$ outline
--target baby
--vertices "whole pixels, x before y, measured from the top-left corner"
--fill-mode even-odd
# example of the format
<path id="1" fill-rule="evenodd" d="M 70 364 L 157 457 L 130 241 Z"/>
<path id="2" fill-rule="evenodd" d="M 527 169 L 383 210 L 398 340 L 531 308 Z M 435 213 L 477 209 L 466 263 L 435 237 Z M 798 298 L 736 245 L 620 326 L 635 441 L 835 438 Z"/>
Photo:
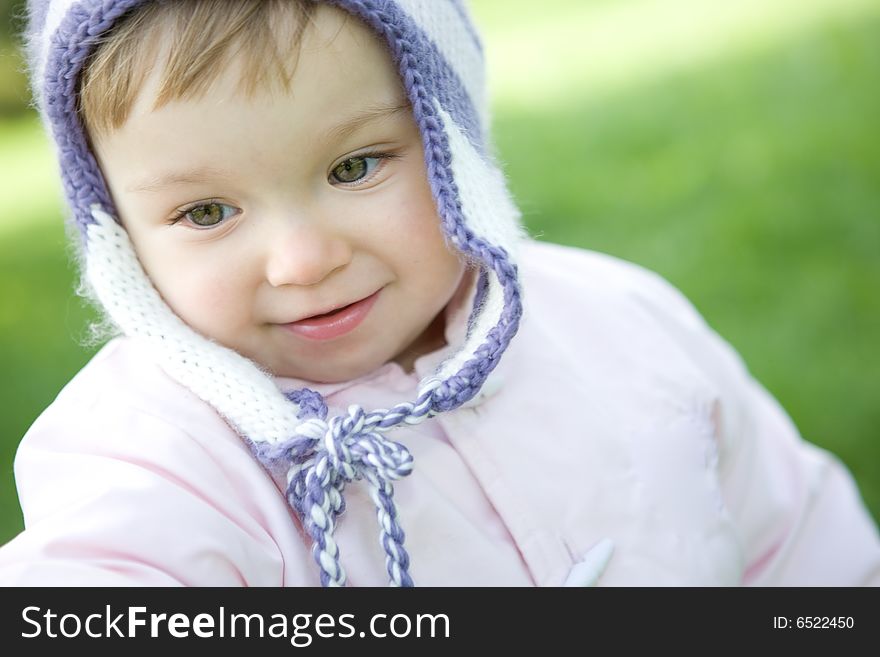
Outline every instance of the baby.
<path id="1" fill-rule="evenodd" d="M 0 581 L 6 584 L 260 586 L 421 585 L 859 585 L 880 583 L 880 541 L 849 474 L 833 456 L 801 440 L 791 422 L 679 293 L 648 271 L 597 253 L 534 241 L 526 235 L 491 152 L 480 41 L 461 0 L 152 0 L 31 0 L 28 44 L 34 92 L 47 128 L 58 146 L 62 178 L 82 248 L 83 280 L 117 334 L 68 385 L 25 435 L 16 458 L 16 478 L 27 529 L 0 550 Z"/>

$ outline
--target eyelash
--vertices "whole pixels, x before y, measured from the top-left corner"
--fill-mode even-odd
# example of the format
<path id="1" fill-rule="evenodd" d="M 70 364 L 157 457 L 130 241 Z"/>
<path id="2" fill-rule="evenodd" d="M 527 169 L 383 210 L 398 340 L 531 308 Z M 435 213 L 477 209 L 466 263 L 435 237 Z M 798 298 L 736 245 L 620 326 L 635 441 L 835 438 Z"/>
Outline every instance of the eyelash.
<path id="1" fill-rule="evenodd" d="M 376 159 L 381 161 L 378 167 L 364 178 L 355 182 L 348 183 L 340 181 L 335 181 L 331 183 L 340 186 L 350 188 L 356 187 L 364 184 L 373 179 L 384 166 L 385 161 L 401 158 L 398 154 L 376 151 L 374 152 L 365 152 L 349 156 L 333 165 L 330 170 L 330 174 L 328 174 L 328 180 L 332 179 L 333 171 L 341 165 L 352 160 L 365 159 Z"/>
<path id="2" fill-rule="evenodd" d="M 174 225 L 185 219 L 187 215 L 197 209 L 213 205 L 233 208 L 234 206 L 224 203 L 218 199 L 210 199 L 201 201 L 176 211 L 174 215 L 169 218 L 167 222 L 170 225 Z M 212 226 L 200 226 L 190 221 L 190 226 L 198 230 L 207 230 L 215 228 L 226 221 L 225 219 Z"/>
<path id="3" fill-rule="evenodd" d="M 349 188 L 357 187 L 370 181 L 383 167 L 384 161 L 397 159 L 401 156 L 397 154 L 376 151 L 362 153 L 350 156 L 334 165 L 328 178 L 330 179 L 334 170 L 346 162 L 359 159 L 376 159 L 383 163 L 366 177 L 355 182 L 348 183 L 337 181 L 333 184 Z M 215 199 L 207 199 L 181 209 L 168 219 L 168 225 L 174 225 L 185 219 L 188 214 L 197 209 L 215 204 L 226 207 L 234 207 Z M 225 219 L 212 226 L 199 226 L 193 223 L 193 227 L 199 230 L 208 230 L 219 226 L 226 221 Z"/>

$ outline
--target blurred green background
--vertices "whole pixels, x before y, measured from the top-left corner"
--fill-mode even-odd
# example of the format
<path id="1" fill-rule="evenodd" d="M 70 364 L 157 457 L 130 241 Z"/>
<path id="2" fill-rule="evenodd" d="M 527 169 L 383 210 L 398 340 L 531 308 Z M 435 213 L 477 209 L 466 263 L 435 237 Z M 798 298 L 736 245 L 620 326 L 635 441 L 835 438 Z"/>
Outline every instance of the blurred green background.
<path id="1" fill-rule="evenodd" d="M 836 453 L 852 471 L 875 519 L 880 517 L 880 360 L 877 349 L 880 317 L 880 0 L 741 0 L 735 3 L 677 0 L 471 0 L 473 12 L 484 31 L 499 152 L 532 236 L 614 254 L 657 270 L 690 297 L 712 326 L 737 348 L 753 372 L 789 412 L 805 438 Z M 14 450 L 25 430 L 94 351 L 81 347 L 90 313 L 73 294 L 74 275 L 62 226 L 61 195 L 52 152 L 32 111 L 13 36 L 22 3 L 0 0 L 0 205 L 0 366 L 6 374 L 0 381 L 0 544 L 23 527 L 11 472 Z"/>

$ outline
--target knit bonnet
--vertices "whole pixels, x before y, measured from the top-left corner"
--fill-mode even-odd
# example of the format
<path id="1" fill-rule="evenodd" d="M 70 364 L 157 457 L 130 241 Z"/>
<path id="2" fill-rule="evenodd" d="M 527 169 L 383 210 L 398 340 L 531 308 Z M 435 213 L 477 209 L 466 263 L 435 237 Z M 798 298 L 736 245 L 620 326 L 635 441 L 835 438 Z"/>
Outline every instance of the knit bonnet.
<path id="1" fill-rule="evenodd" d="M 422 139 L 427 174 L 441 225 L 449 244 L 480 269 L 465 337 L 431 375 L 419 381 L 416 399 L 405 399 L 389 410 L 350 405 L 344 415 L 327 418 L 327 406 L 319 394 L 306 388 L 285 394 L 258 364 L 194 331 L 170 309 L 148 278 L 122 225 L 76 109 L 78 82 L 84 64 L 99 38 L 129 11 L 152 0 L 28 0 L 27 54 L 34 98 L 47 132 L 56 144 L 64 190 L 83 247 L 86 279 L 106 314 L 122 333 L 143 343 L 166 373 L 213 407 L 246 442 L 264 466 L 287 470 L 287 498 L 313 541 L 313 552 L 323 586 L 345 585 L 346 576 L 333 535 L 343 505 L 345 483 L 363 479 L 375 504 L 390 585 L 413 586 L 404 539 L 393 497 L 392 481 L 409 474 L 414 464 L 406 447 L 392 440 L 395 427 L 418 424 L 442 412 L 453 411 L 477 395 L 517 331 L 522 309 L 516 257 L 524 233 L 501 172 L 491 158 L 482 46 L 462 0 L 325 0 L 363 21 L 387 47 L 405 88 Z"/>

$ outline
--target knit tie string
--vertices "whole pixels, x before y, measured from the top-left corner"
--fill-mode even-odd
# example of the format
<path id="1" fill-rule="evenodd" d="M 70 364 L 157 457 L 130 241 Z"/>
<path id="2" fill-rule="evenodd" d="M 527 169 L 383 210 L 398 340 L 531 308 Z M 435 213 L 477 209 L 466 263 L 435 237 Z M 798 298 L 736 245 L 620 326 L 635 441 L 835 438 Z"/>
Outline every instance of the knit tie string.
<path id="1" fill-rule="evenodd" d="M 405 534 L 399 523 L 392 482 L 410 474 L 414 458 L 405 446 L 382 435 L 401 424 L 415 425 L 436 414 L 432 407 L 434 392 L 440 385 L 440 379 L 431 379 L 424 384 L 415 403 L 405 402 L 388 409 L 377 409 L 367 414 L 358 404 L 349 406 L 346 414 L 326 420 L 326 407 L 319 395 L 306 410 L 308 396 L 290 395 L 309 417 L 296 426 L 290 439 L 276 443 L 250 443 L 254 453 L 262 463 L 273 470 L 282 464 L 287 468 L 287 499 L 313 540 L 313 556 L 320 569 L 320 579 L 323 586 L 345 586 L 346 574 L 340 562 L 339 549 L 334 537 L 337 520 L 345 509 L 344 489 L 347 482 L 365 479 L 376 509 L 380 543 L 386 554 L 386 568 L 391 586 L 414 586 L 409 571 L 409 556 L 404 547 Z"/>
<path id="2" fill-rule="evenodd" d="M 334 539 L 336 520 L 345 508 L 343 493 L 346 482 L 363 479 L 368 482 L 380 529 L 380 543 L 386 553 L 386 568 L 392 586 L 413 586 L 408 572 L 409 557 L 403 546 L 405 534 L 399 524 L 391 481 L 402 478 L 411 472 L 413 460 L 409 451 L 401 444 L 387 439 L 376 431 L 366 428 L 366 415 L 360 406 L 354 405 L 349 407 L 347 416 L 333 417 L 323 435 L 311 437 L 312 445 L 302 445 L 288 472 L 288 499 L 299 514 L 306 529 L 313 539 L 313 555 L 320 568 L 322 586 L 345 586 L 346 574 L 339 560 L 339 549 Z"/>

